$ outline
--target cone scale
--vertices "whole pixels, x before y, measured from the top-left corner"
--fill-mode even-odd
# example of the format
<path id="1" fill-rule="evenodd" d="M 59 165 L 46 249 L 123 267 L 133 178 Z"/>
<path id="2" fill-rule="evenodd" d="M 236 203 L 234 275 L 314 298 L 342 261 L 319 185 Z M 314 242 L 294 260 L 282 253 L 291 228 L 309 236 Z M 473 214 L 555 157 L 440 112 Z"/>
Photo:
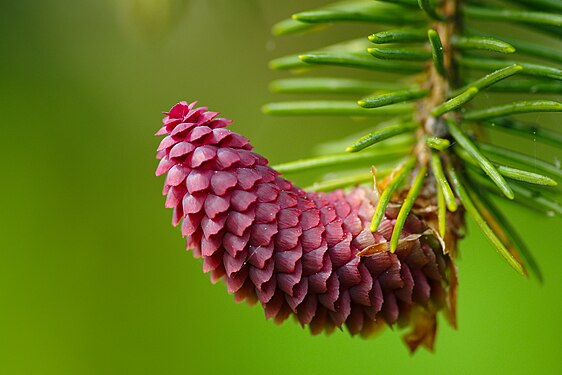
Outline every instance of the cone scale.
<path id="1" fill-rule="evenodd" d="M 194 103 L 180 102 L 167 112 L 162 127 L 156 135 L 165 136 L 158 148 L 157 158 L 161 159 L 156 174 L 166 176 L 163 193 L 167 196 L 165 206 L 173 209 L 173 226 L 181 225 L 182 235 L 187 239 L 187 249 L 203 259 L 203 271 L 210 273 L 213 282 L 224 279 L 229 293 L 234 293 L 236 301 L 259 302 L 264 309 L 266 317 L 280 323 L 292 315 L 304 326 L 309 326 L 312 333 L 330 332 L 345 325 L 351 334 L 371 335 L 387 324 L 411 328 L 404 338 L 411 351 L 422 345 L 432 350 L 437 326 L 436 315 L 442 310 L 451 323 L 455 325 L 456 272 L 451 255 L 443 250 L 429 224 L 423 217 L 410 214 L 400 236 L 401 241 L 395 254 L 387 250 L 398 211 L 396 207 L 389 207 L 378 229 L 373 234 L 369 229 L 377 197 L 372 189 L 358 187 L 346 192 L 339 190 L 328 193 L 309 193 L 295 186 L 270 167 L 265 157 L 253 152 L 249 140 L 225 128 L 232 122 Z"/>

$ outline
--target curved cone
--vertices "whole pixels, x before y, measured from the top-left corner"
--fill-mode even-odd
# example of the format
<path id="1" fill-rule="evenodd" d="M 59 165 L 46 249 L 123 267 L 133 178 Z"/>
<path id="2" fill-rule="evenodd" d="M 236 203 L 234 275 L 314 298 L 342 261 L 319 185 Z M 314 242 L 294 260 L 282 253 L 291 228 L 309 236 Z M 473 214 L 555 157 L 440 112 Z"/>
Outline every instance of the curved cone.
<path id="1" fill-rule="evenodd" d="M 265 158 L 253 152 L 247 139 L 226 129 L 229 120 L 215 117 L 219 114 L 182 101 L 167 112 L 158 135 L 166 135 L 158 149 L 159 164 L 156 175 L 167 174 L 164 191 L 167 196 L 166 207 L 173 208 L 173 225 L 181 223 L 182 233 L 187 239 L 187 246 L 198 257 L 203 257 L 203 271 L 210 272 L 213 282 L 224 277 L 229 293 L 235 294 L 237 300 L 260 301 L 267 317 L 280 323 L 293 313 L 303 325 L 309 325 L 313 333 L 332 330 L 345 324 L 351 333 L 366 335 L 376 331 L 383 323 L 409 325 L 414 329 L 405 339 L 412 351 L 420 344 L 432 349 L 436 326 L 436 313 L 443 308 L 454 312 L 455 271 L 449 256 L 445 255 L 424 221 L 413 215 L 408 218 L 399 248 L 395 254 L 389 252 L 385 243 L 390 240 L 397 210 L 390 208 L 376 233 L 370 233 L 369 224 L 374 211 L 373 190 L 358 188 L 346 193 L 340 190 L 326 194 L 308 193 L 295 186 L 269 167 Z"/>

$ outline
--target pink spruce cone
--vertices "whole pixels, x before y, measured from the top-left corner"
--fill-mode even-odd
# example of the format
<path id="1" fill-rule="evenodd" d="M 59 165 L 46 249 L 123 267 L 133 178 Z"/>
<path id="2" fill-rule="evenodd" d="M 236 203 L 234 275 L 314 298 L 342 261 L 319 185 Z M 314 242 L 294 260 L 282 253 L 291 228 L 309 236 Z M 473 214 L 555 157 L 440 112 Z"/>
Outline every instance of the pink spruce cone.
<path id="1" fill-rule="evenodd" d="M 210 272 L 213 283 L 224 277 L 229 293 L 234 293 L 237 301 L 261 302 L 267 318 L 274 318 L 279 324 L 293 313 L 302 325 L 309 325 L 312 333 L 329 332 L 345 324 L 352 334 L 370 335 L 384 324 L 412 325 L 413 330 L 404 338 L 412 351 L 421 344 L 432 349 L 436 327 L 436 312 L 445 308 L 454 321 L 454 268 L 448 255 L 444 254 L 434 236 L 428 235 L 426 223 L 413 214 L 408 217 L 399 248 L 394 254 L 384 250 L 368 251 L 390 240 L 397 210 L 390 208 L 376 233 L 371 233 L 368 227 L 374 211 L 373 190 L 358 187 L 347 193 L 340 190 L 329 193 L 307 193 L 279 176 L 264 157 L 254 152 L 247 139 L 225 128 L 232 122 L 203 107 L 195 108 L 196 103 L 180 102 L 169 111 L 156 135 L 166 135 L 158 147 L 157 158 L 161 159 L 156 174 L 167 174 L 163 192 L 167 197 L 165 206 L 173 209 L 173 226 L 181 223 L 182 233 L 187 239 L 187 248 L 193 250 L 194 256 L 203 258 L 203 272 Z M 357 256 L 365 248 L 371 255 Z"/>

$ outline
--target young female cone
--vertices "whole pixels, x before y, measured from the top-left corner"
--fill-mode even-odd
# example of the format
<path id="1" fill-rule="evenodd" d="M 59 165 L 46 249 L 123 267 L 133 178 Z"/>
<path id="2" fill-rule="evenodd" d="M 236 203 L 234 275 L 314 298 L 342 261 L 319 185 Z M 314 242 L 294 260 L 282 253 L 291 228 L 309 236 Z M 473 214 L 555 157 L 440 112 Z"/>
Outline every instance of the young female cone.
<path id="1" fill-rule="evenodd" d="M 180 102 L 167 112 L 158 135 L 166 135 L 158 148 L 159 164 L 156 175 L 167 174 L 163 192 L 167 197 L 165 206 L 173 209 L 173 226 L 181 223 L 182 233 L 187 239 L 187 248 L 203 260 L 203 272 L 210 272 L 213 283 L 224 277 L 229 293 L 234 293 L 237 300 L 259 301 L 264 308 L 266 317 L 282 323 L 289 315 L 294 315 L 302 325 L 308 325 L 313 333 L 328 332 L 345 324 L 352 334 L 370 335 L 385 323 L 412 326 L 412 331 L 404 337 L 412 352 L 421 344 L 431 349 L 434 342 L 437 312 L 444 308 L 454 325 L 456 273 L 451 259 L 424 220 L 413 213 L 407 218 L 398 249 L 394 254 L 387 249 L 398 211 L 396 207 L 389 208 L 377 231 L 373 234 L 368 228 L 374 211 L 374 192 L 366 188 L 356 188 L 347 193 L 340 190 L 325 194 L 306 192 L 279 176 L 264 157 L 254 152 L 247 139 L 226 129 L 231 122 L 193 103 Z"/>

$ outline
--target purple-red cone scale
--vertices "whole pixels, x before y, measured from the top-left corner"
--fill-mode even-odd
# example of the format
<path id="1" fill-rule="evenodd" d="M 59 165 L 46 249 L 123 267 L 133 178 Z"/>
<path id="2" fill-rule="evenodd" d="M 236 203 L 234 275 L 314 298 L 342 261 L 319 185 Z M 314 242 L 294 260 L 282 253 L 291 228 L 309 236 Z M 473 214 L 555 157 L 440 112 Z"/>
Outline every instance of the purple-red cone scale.
<path id="1" fill-rule="evenodd" d="M 229 293 L 234 293 L 237 300 L 259 301 L 264 308 L 266 317 L 282 323 L 289 315 L 295 315 L 302 325 L 309 325 L 313 333 L 328 332 L 345 324 L 351 333 L 369 335 L 384 323 L 410 325 L 414 329 L 405 339 L 412 350 L 421 344 L 431 348 L 435 334 L 436 314 L 440 309 L 454 310 L 450 297 L 450 259 L 434 241 L 427 240 L 428 227 L 423 220 L 412 214 L 408 217 L 397 253 L 382 251 L 370 256 L 356 256 L 361 250 L 390 240 L 397 210 L 390 208 L 376 233 L 370 233 L 369 226 L 374 210 L 373 189 L 356 188 L 347 193 L 340 190 L 329 193 L 308 193 L 279 176 L 264 157 L 253 152 L 249 140 L 225 128 L 232 122 L 193 103 L 180 102 L 168 112 L 157 135 L 165 135 L 158 149 L 159 164 L 156 175 L 167 174 L 163 192 L 167 197 L 165 206 L 173 209 L 173 225 L 181 224 L 182 235 L 187 238 L 187 248 L 203 260 L 203 272 L 210 272 L 213 283 L 224 277 Z"/>

